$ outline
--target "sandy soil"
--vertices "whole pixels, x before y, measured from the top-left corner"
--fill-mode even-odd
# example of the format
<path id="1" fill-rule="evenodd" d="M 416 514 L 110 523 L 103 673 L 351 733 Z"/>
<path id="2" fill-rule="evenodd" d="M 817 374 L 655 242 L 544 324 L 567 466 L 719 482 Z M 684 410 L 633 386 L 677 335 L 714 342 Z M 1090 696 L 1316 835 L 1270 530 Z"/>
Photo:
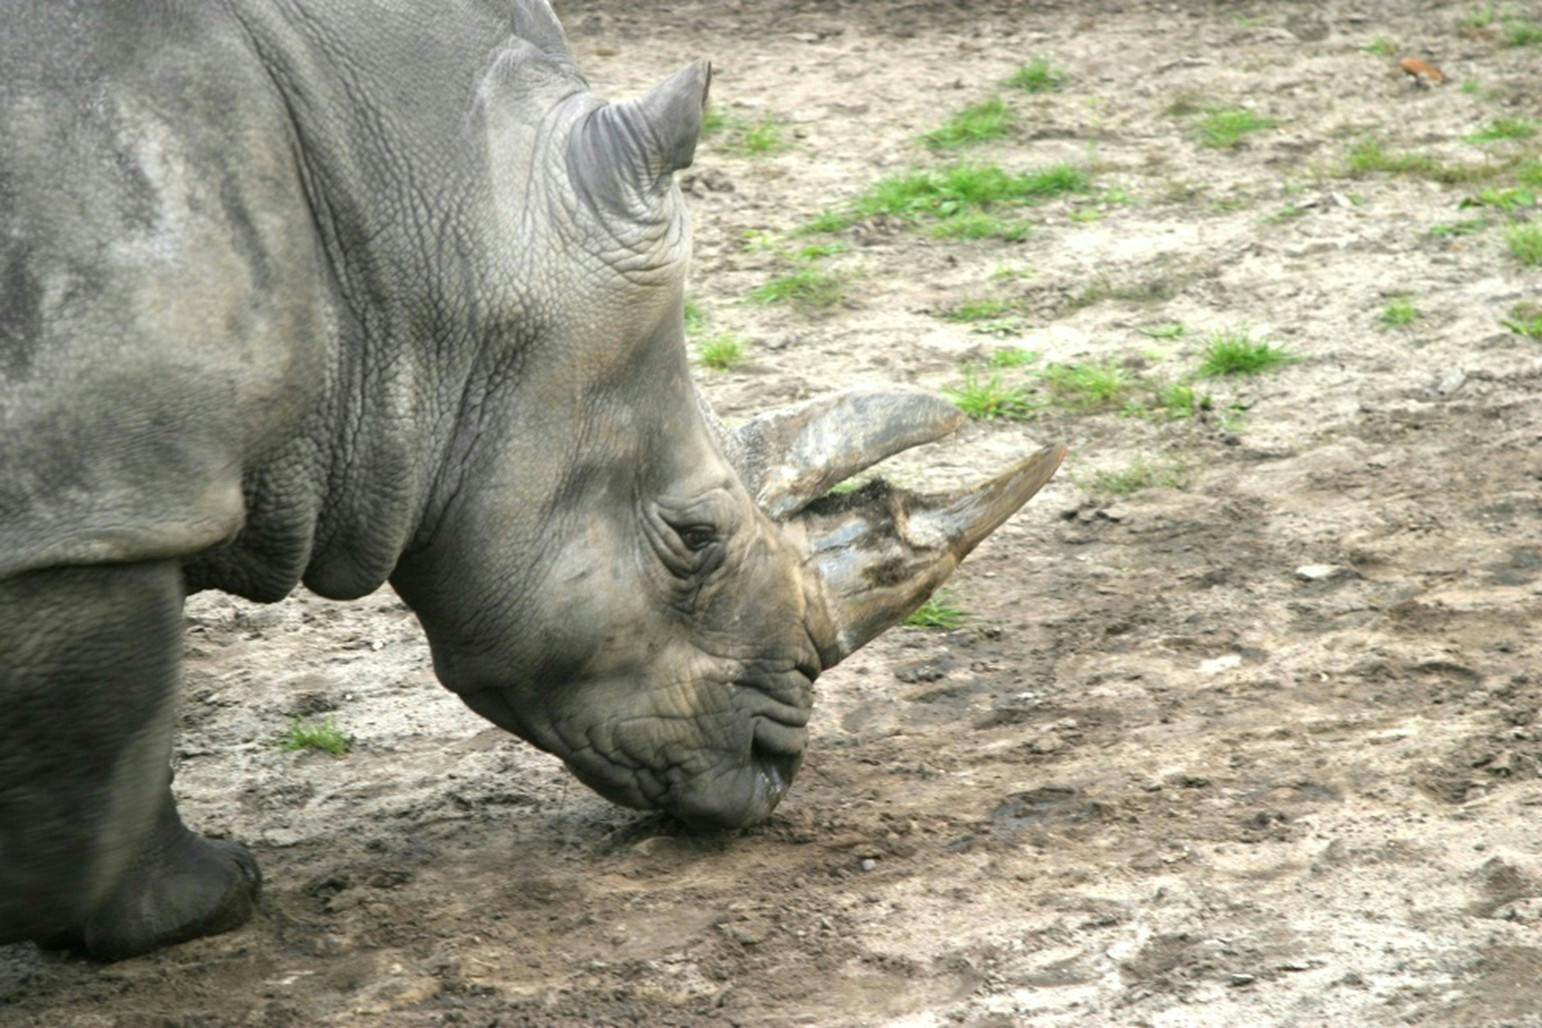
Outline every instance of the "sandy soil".
<path id="1" fill-rule="evenodd" d="M 702 378 L 727 416 L 860 380 L 957 384 L 962 362 L 1014 344 L 1059 362 L 1109 359 L 1170 380 L 1194 368 L 1205 332 L 1241 324 L 1300 355 L 1300 363 L 1241 383 L 1210 384 L 1216 411 L 1177 422 L 1049 408 L 1027 421 L 972 424 L 957 439 L 897 461 L 896 478 L 944 484 L 973 478 L 1052 439 L 1073 446 L 1066 472 L 960 570 L 949 591 L 972 618 L 957 631 L 894 630 L 821 680 L 811 753 L 795 790 L 768 825 L 732 838 L 704 838 L 609 805 L 570 780 L 557 762 L 481 723 L 434 683 L 415 620 L 389 592 L 347 606 L 300 595 L 268 608 L 202 595 L 189 603 L 190 655 L 177 782 L 190 823 L 251 842 L 269 878 L 261 915 L 245 930 L 108 967 L 0 948 L 0 1022 L 56 1025 L 940 1025 L 1542 1025 L 1542 446 L 1542 345 L 1500 325 L 1514 303 L 1542 298 L 1542 277 L 1505 253 L 1502 228 L 1437 238 L 1473 187 L 1337 174 L 1353 141 L 1377 130 L 1398 146 L 1474 163 L 1507 147 L 1462 141 L 1494 117 L 1540 118 L 1537 54 L 1457 24 L 1473 5 L 1384 0 L 1348 3 L 566 2 L 561 11 L 596 88 L 624 96 L 699 54 L 716 63 L 715 98 L 732 117 L 785 119 L 795 146 L 758 159 L 709 141 L 686 180 L 699 240 L 692 293 L 712 323 L 755 341 L 746 365 Z M 786 231 L 887 173 L 941 162 L 916 141 L 952 110 L 1000 91 L 1021 114 L 1017 134 L 969 154 L 1017 171 L 1066 159 L 1095 169 L 1096 192 L 1035 207 L 1026 241 L 951 243 L 882 219 L 842 233 L 851 249 L 824 262 L 850 275 L 845 303 L 825 313 L 745 303 L 746 293 L 788 266 Z M 1243 104 L 1281 121 L 1232 151 L 1199 147 L 1186 106 Z M 1012 299 L 1028 313 L 1006 338 L 938 318 L 947 305 L 982 295 Z M 331 716 L 356 742 L 345 759 L 278 748 L 293 715 Z M 1110 496 L 1096 474 L 1139 458 L 1180 467 L 1179 484 Z M 1008 93 L 1000 81 L 1036 54 L 1069 72 L 1058 93 Z M 1402 54 L 1434 59 L 1453 82 L 1422 90 L 1395 70 Z M 1404 330 L 1380 325 L 1382 307 L 1407 294 L 1423 316 Z M 1183 338 L 1148 339 L 1137 327 L 1184 323 Z M 1132 299 L 1076 300 L 1095 284 Z M 1396 42 L 1391 58 L 1362 50 L 1379 37 Z"/>

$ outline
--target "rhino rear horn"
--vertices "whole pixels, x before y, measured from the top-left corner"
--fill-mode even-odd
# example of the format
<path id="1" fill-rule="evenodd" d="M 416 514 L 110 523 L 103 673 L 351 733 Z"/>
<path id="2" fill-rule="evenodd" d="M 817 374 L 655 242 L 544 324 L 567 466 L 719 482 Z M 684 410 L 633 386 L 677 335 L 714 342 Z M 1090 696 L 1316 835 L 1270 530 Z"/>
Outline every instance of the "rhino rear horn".
<path id="1" fill-rule="evenodd" d="M 784 519 L 808 505 L 841 481 L 901 451 L 939 439 L 956 431 L 966 419 L 956 406 L 925 390 L 910 388 L 857 388 L 768 412 L 727 433 L 724 449 L 759 507 L 775 519 Z"/>
<path id="2" fill-rule="evenodd" d="M 589 198 L 612 210 L 633 211 L 644 201 L 667 190 L 671 175 L 692 163 L 704 116 L 711 79 L 710 63 L 698 60 L 681 69 L 638 99 L 598 107 L 575 131 L 568 148 L 569 173 Z"/>

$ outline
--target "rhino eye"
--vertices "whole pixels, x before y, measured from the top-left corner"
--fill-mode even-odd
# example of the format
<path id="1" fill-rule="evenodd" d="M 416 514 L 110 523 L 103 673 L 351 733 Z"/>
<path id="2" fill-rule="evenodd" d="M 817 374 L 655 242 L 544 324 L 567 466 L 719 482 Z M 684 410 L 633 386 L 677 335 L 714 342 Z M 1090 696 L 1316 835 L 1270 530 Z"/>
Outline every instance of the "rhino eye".
<path id="1" fill-rule="evenodd" d="M 676 532 L 683 544 L 693 552 L 698 552 L 707 548 L 715 543 L 719 537 L 714 526 L 703 524 L 692 524 L 675 528 Z"/>

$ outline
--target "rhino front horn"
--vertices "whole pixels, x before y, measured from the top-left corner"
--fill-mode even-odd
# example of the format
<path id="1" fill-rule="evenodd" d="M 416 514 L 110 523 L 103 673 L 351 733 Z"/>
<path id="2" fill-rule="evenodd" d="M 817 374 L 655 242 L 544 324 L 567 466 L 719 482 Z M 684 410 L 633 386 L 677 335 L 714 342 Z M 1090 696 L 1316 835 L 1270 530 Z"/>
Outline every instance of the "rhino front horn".
<path id="1" fill-rule="evenodd" d="M 917 608 L 977 545 L 1024 504 L 1054 475 L 1068 451 L 1061 445 L 1048 446 L 991 481 L 970 490 L 943 496 L 919 496 L 876 482 L 856 493 L 828 498 L 810 506 L 789 525 L 805 554 L 804 564 L 813 598 L 814 622 L 810 627 L 826 668 L 836 663 Z"/>

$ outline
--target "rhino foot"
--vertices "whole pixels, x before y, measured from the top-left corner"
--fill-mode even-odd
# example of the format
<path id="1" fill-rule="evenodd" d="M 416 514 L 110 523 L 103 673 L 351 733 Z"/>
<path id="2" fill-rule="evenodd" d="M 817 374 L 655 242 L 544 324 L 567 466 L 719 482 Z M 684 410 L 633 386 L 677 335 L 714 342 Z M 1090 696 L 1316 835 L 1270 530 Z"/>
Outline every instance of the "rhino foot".
<path id="1" fill-rule="evenodd" d="M 140 955 L 159 948 L 231 930 L 245 924 L 255 910 L 262 881 L 256 861 L 246 847 L 233 841 L 205 839 L 188 830 L 182 823 L 168 794 L 165 808 L 147 844 L 106 901 L 77 928 L 41 943 L 47 948 L 70 949 L 98 960 L 111 961 Z"/>

